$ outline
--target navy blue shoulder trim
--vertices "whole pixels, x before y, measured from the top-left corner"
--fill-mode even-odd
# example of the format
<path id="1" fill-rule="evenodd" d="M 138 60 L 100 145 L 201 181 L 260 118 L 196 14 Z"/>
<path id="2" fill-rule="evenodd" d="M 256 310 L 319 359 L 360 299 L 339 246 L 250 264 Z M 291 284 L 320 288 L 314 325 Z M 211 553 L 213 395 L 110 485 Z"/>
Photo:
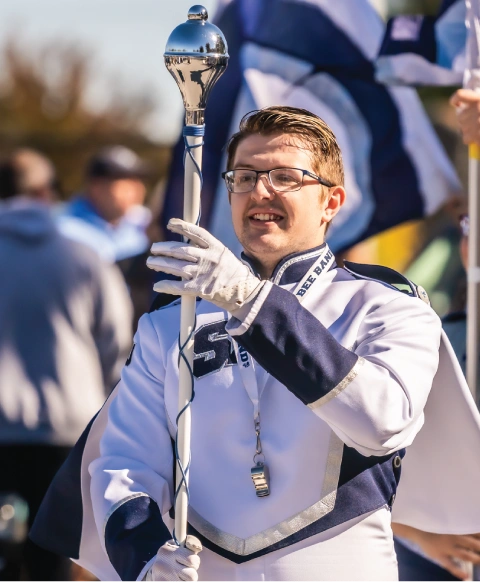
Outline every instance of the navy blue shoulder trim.
<path id="1" fill-rule="evenodd" d="M 408 295 L 418 297 L 419 295 L 416 285 L 411 281 L 398 272 L 390 268 L 384 266 L 354 263 L 349 261 L 344 261 L 344 268 L 356 278 L 365 279 L 371 279 L 379 282 L 388 284 L 391 287 Z"/>

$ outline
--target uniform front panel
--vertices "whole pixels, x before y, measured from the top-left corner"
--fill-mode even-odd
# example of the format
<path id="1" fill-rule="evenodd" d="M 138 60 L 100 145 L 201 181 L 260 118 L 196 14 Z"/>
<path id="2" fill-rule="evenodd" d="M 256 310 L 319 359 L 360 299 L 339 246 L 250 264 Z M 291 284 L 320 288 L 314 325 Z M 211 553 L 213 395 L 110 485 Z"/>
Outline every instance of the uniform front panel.
<path id="1" fill-rule="evenodd" d="M 253 418 L 253 406 L 246 392 L 237 363 L 232 360 L 219 367 L 218 353 L 229 353 L 226 345 L 219 348 L 221 341 L 230 344 L 231 338 L 218 339 L 223 335 L 218 324 L 226 324 L 225 313 L 197 313 L 197 330 L 203 335 L 207 329 L 214 335 L 207 351 L 203 337 L 201 354 L 210 359 L 204 364 L 203 372 L 210 361 L 215 369 L 195 380 L 195 396 L 192 406 L 192 462 L 190 474 L 191 508 L 201 507 L 200 516 L 221 530 L 242 538 L 248 538 L 285 520 L 317 502 L 321 498 L 323 481 L 329 451 L 331 430 L 280 383 L 270 377 L 265 386 L 260 403 L 261 415 L 262 443 L 271 478 L 271 493 L 269 497 L 257 498 L 250 473 L 256 446 Z M 168 354 L 165 386 L 178 387 L 178 346 L 174 344 Z M 174 422 L 177 408 L 177 390 L 166 390 L 165 399 L 169 419 Z M 298 483 L 299 474 L 302 476 L 297 496 L 291 496 L 291 489 L 294 483 Z"/>

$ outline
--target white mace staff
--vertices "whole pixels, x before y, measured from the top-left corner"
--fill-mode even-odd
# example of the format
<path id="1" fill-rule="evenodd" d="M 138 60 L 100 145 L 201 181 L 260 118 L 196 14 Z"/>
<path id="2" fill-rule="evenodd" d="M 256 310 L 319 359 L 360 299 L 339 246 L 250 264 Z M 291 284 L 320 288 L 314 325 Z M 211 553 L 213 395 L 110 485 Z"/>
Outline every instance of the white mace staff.
<path id="1" fill-rule="evenodd" d="M 185 141 L 184 188 L 184 220 L 194 224 L 199 221 L 202 180 L 201 170 L 204 127 L 204 113 L 208 97 L 213 86 L 226 68 L 229 56 L 226 41 L 219 28 L 208 22 L 208 12 L 201 4 L 190 7 L 187 21 L 174 29 L 167 42 L 164 55 L 165 65 L 174 78 L 181 92 L 186 113 L 183 133 Z M 193 373 L 193 336 L 195 324 L 195 309 L 196 299 L 192 297 L 182 297 L 181 304 L 179 374 L 179 413 L 177 417 L 176 459 L 175 525 L 174 536 L 177 542 L 183 546 L 187 534 L 188 478 L 190 459 L 191 414 L 190 405 L 192 399 L 194 378 Z"/>

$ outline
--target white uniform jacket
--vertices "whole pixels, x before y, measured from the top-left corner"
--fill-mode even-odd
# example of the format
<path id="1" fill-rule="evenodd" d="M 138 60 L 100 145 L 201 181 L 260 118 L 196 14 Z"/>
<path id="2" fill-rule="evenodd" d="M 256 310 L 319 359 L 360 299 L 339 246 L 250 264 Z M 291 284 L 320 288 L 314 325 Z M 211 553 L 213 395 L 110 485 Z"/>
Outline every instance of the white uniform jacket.
<path id="1" fill-rule="evenodd" d="M 195 396 L 192 405 L 192 422 L 189 523 L 206 547 L 235 562 L 243 562 L 295 543 L 358 516 L 393 503 L 404 448 L 410 444 L 423 424 L 423 410 L 436 372 L 441 328 L 439 319 L 427 304 L 378 281 L 361 279 L 334 264 L 332 253 L 325 246 L 283 259 L 241 322 L 206 301 L 198 301 L 194 351 Z M 161 520 L 173 505 L 173 442 L 178 404 L 178 360 L 179 300 L 165 307 L 141 318 L 132 354 L 122 373 L 122 379 L 103 411 L 99 452 L 89 466 L 93 511 L 99 537 L 113 566 L 122 579 L 135 579 L 171 534 Z M 253 405 L 245 387 L 245 381 L 256 382 L 259 387 L 262 443 L 271 478 L 271 495 L 257 498 L 250 475 L 256 443 L 253 421 Z M 246 350 L 256 362 L 236 359 Z M 245 373 L 245 365 L 257 367 L 253 376 Z M 242 347 L 236 353 L 232 338 Z"/>

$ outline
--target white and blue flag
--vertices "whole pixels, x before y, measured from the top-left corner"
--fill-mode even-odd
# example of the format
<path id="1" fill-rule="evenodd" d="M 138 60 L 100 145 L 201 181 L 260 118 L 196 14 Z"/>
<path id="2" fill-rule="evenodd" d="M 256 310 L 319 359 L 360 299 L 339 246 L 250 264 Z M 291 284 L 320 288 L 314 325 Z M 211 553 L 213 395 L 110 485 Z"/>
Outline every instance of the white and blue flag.
<path id="1" fill-rule="evenodd" d="M 375 62 L 384 38 L 385 24 L 368 0 L 229 0 L 220 5 L 217 23 L 226 36 L 231 57 L 228 68 L 213 90 L 206 111 L 206 132 L 203 156 L 204 187 L 202 193 L 202 224 L 234 251 L 240 250 L 229 219 L 230 212 L 226 189 L 219 176 L 226 164 L 225 145 L 230 135 L 236 131 L 243 115 L 252 110 L 273 105 L 287 105 L 305 108 L 319 115 L 333 128 L 344 156 L 348 200 L 329 232 L 328 242 L 335 252 L 397 224 L 432 214 L 451 197 L 460 193 L 460 185 L 454 169 L 443 149 L 414 90 L 407 87 L 388 87 L 375 82 Z M 167 190 L 163 221 L 182 215 L 183 185 L 183 139 L 176 148 Z"/>
<path id="2" fill-rule="evenodd" d="M 437 16 L 419 15 L 399 15 L 389 20 L 376 64 L 376 79 L 381 83 L 417 86 L 461 86 L 465 67 L 467 32 L 465 24 L 466 16 L 466 0 L 442 0 Z"/>

